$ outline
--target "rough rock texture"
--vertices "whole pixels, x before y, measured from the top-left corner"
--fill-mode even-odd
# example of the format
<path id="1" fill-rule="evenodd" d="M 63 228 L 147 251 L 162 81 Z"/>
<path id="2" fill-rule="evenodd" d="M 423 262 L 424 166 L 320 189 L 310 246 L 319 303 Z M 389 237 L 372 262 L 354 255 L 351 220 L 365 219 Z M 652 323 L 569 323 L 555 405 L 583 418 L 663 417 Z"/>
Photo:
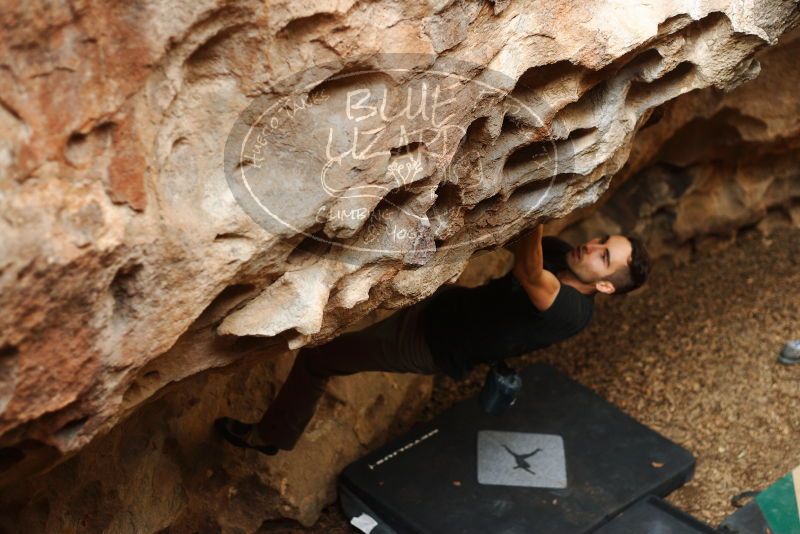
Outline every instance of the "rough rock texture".
<path id="1" fill-rule="evenodd" d="M 668 254 L 677 259 L 687 258 L 696 247 L 730 245 L 739 228 L 756 225 L 765 232 L 784 224 L 800 226 L 800 98 L 796 89 L 800 84 L 800 32 L 796 29 L 784 35 L 777 46 L 760 51 L 756 56 L 762 70 L 757 78 L 727 93 L 704 89 L 684 95 L 658 108 L 647 125 L 638 131 L 628 165 L 614 178 L 614 184 L 593 209 L 593 215 L 572 226 L 561 235 L 579 243 L 600 231 L 637 233 L 646 239 L 653 256 Z M 553 227 L 556 232 L 583 214 L 576 212 Z"/>
<path id="2" fill-rule="evenodd" d="M 536 221 L 561 217 L 597 201 L 618 172 L 635 173 L 652 158 L 631 153 L 634 138 L 658 106 L 703 87 L 716 97 L 759 75 L 755 52 L 774 44 L 798 19 L 797 3 L 774 0 L 756 3 L 671 1 L 647 5 L 570 2 L 457 2 L 420 3 L 292 2 L 214 2 L 10 4 L 0 14 L 0 309 L 0 480 L 5 486 L 0 524 L 11 531 L 192 532 L 253 532 L 265 521 L 287 516 L 309 524 L 333 494 L 333 476 L 345 463 L 409 422 L 431 388 L 427 379 L 380 375 L 338 379 L 296 452 L 269 460 L 222 446 L 209 435 L 209 423 L 220 413 L 253 420 L 269 402 L 292 360 L 289 349 L 324 341 L 359 320 L 421 299 L 460 274 L 473 251 L 497 245 Z M 368 163 L 345 161 L 332 176 L 343 192 L 365 185 L 384 191 L 378 198 L 318 197 L 303 172 L 308 148 L 320 148 L 316 132 L 299 128 L 278 139 L 299 165 L 273 194 L 301 231 L 255 223 L 228 182 L 223 164 L 226 138 L 242 112 L 260 96 L 277 97 L 300 87 L 296 74 L 324 63 L 328 78 L 303 92 L 338 98 L 350 87 L 332 75 L 392 66 L 384 52 L 410 52 L 422 77 L 442 67 L 456 72 L 467 89 L 441 108 L 461 137 L 436 147 L 438 138 L 410 142 L 399 135 L 402 119 L 379 125 L 391 134 L 375 145 L 386 154 Z M 376 211 L 381 207 L 394 227 L 418 237 L 402 248 L 353 255 L 339 245 L 320 251 L 307 235 L 353 246 L 388 236 L 334 216 L 337 209 Z M 745 106 L 740 100 L 744 136 L 765 143 L 784 134 L 747 120 L 761 113 Z M 391 76 L 363 80 L 401 92 L 417 80 Z M 665 145 L 665 160 L 700 165 L 679 146 Z M 421 155 L 421 171 L 408 178 L 410 153 Z M 476 94 L 474 81 L 491 82 L 494 92 Z M 651 140 L 653 152 L 675 132 Z M 534 109 L 538 122 L 520 110 L 520 102 Z M 688 108 L 679 124 L 688 124 L 695 112 Z"/>

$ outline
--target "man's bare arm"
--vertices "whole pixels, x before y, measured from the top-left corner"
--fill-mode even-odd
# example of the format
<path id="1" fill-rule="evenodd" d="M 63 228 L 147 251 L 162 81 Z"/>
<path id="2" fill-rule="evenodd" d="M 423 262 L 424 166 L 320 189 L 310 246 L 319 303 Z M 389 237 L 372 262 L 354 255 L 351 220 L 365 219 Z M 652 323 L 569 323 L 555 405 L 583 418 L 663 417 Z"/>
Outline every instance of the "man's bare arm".
<path id="1" fill-rule="evenodd" d="M 543 225 L 538 225 L 534 230 L 505 247 L 514 253 L 514 265 L 512 272 L 525 290 L 534 306 L 541 311 L 547 310 L 553 303 L 560 289 L 560 282 L 556 276 L 543 268 L 543 255 L 541 242 L 543 234 Z"/>
<path id="2" fill-rule="evenodd" d="M 520 238 L 517 239 L 510 244 L 510 249 L 514 254 L 514 273 L 518 278 L 522 278 L 521 274 L 526 278 L 536 278 L 543 269 L 543 256 L 541 244 L 541 240 L 543 235 L 543 225 L 537 225 L 533 230 L 528 232 Z"/>

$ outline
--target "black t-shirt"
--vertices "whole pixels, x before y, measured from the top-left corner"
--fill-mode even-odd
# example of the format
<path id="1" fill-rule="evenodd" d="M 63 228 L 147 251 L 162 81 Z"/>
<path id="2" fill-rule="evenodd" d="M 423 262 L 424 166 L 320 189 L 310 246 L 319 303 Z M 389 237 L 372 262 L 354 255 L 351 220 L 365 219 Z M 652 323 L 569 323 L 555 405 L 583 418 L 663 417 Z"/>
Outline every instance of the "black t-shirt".
<path id="1" fill-rule="evenodd" d="M 592 315 L 593 296 L 583 294 L 571 286 L 562 283 L 555 300 L 547 310 L 539 311 L 533 304 L 524 289 L 513 274 L 509 273 L 478 288 L 448 287 L 434 294 L 426 304 L 421 317 L 426 338 L 437 365 L 442 371 L 455 378 L 462 378 L 477 364 L 521 355 L 575 335 L 588 325 Z M 542 239 L 544 268 L 554 273 L 567 269 L 566 254 L 573 248 L 563 240 L 549 236 Z"/>

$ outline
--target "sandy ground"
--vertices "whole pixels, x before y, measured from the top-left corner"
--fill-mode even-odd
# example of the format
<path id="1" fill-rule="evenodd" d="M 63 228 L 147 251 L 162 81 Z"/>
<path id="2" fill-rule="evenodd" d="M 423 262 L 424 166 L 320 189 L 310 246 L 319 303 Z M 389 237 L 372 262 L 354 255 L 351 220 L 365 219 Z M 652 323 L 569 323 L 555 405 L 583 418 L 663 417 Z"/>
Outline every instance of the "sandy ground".
<path id="1" fill-rule="evenodd" d="M 742 491 L 763 488 L 800 463 L 800 366 L 788 367 L 776 364 L 776 356 L 786 339 L 800 338 L 800 229 L 782 229 L 766 237 L 752 230 L 740 235 L 736 243 L 722 252 L 701 249 L 690 264 L 676 269 L 669 260 L 656 264 L 647 287 L 624 297 L 597 297 L 592 325 L 576 337 L 510 363 L 518 367 L 533 361 L 549 362 L 644 423 L 689 449 L 698 458 L 695 479 L 668 497 L 670 502 L 714 526 L 733 511 L 729 498 Z M 480 390 L 487 369 L 479 368 L 466 380 L 458 383 L 445 377 L 437 378 L 433 396 L 423 416 L 427 419 Z M 316 526 L 308 529 L 274 525 L 270 532 L 353 533 L 336 505 L 327 508 Z"/>

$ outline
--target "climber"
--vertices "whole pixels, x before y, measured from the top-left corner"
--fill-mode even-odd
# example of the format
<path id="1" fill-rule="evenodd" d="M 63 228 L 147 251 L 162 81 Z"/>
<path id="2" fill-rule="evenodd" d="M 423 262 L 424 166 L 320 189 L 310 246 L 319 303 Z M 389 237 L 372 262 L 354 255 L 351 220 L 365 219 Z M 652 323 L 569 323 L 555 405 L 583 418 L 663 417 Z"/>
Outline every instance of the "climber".
<path id="1" fill-rule="evenodd" d="M 514 266 L 508 274 L 478 288 L 448 287 L 438 291 L 430 298 L 397 312 L 390 317 L 363 330 L 344 334 L 321 346 L 300 349 L 286 382 L 260 421 L 248 424 L 229 417 L 218 418 L 213 425 L 221 437 L 235 446 L 254 449 L 269 455 L 292 449 L 312 417 L 329 377 L 367 371 L 406 372 L 425 374 L 444 373 L 457 379 L 464 378 L 475 365 L 521 355 L 575 335 L 587 326 L 591 318 L 595 293 L 624 294 L 641 286 L 649 275 L 650 263 L 645 247 L 638 238 L 619 235 L 606 235 L 574 248 L 557 237 L 543 237 L 543 227 L 539 225 L 529 233 L 504 246 L 514 254 Z"/>

